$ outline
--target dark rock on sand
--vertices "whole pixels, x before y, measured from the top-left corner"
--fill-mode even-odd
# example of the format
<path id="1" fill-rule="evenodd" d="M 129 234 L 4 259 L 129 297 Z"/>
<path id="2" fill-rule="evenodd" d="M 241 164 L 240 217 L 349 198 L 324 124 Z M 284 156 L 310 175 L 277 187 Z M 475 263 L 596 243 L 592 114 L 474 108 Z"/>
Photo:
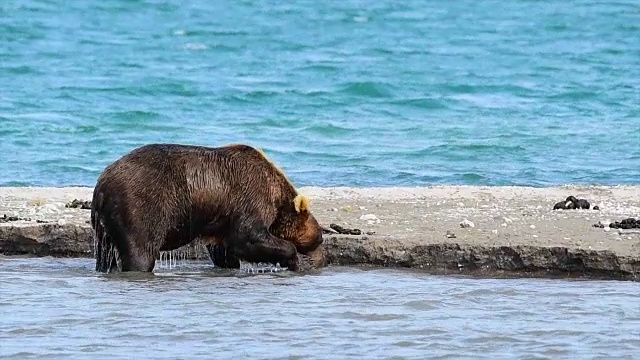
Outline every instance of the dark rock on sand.
<path id="1" fill-rule="evenodd" d="M 322 227 L 323 234 L 339 234 L 339 232 L 331 228 L 328 228 L 324 226 L 320 226 Z"/>
<path id="2" fill-rule="evenodd" d="M 5 213 L 2 218 L 1 216 L 0 219 L 0 223 L 6 223 L 10 222 L 23 220 L 24 221 L 32 221 L 32 219 L 30 218 L 23 218 L 15 216 L 7 216 Z"/>
<path id="3" fill-rule="evenodd" d="M 558 202 L 554 205 L 553 210 L 560 210 L 581 209 L 590 209 L 590 203 L 585 199 L 578 199 L 574 196 L 569 196 L 563 202 Z"/>
<path id="4" fill-rule="evenodd" d="M 334 223 L 330 223 L 330 228 L 334 230 L 339 234 L 352 235 L 361 235 L 362 231 L 359 229 L 353 228 L 355 229 L 347 228 L 346 228 Z"/>
<path id="5" fill-rule="evenodd" d="M 574 205 L 576 209 L 589 209 L 590 207 L 590 203 L 585 199 L 579 199 Z"/>
<path id="6" fill-rule="evenodd" d="M 636 220 L 635 218 L 626 218 L 617 223 L 617 221 L 610 224 L 609 227 L 617 229 L 640 229 L 640 219 Z"/>
<path id="7" fill-rule="evenodd" d="M 553 210 L 562 210 L 567 209 L 565 200 L 564 201 L 558 202 L 554 205 Z"/>
<path id="8" fill-rule="evenodd" d="M 25 218 L 14 216 L 7 216 L 5 213 L 0 219 L 0 223 L 7 223 L 17 221 L 34 221 L 30 218 Z M 41 220 L 36 218 L 35 222 L 38 223 L 47 223 L 50 221 Z"/>
<path id="9" fill-rule="evenodd" d="M 70 208 L 90 209 L 91 209 L 91 201 L 83 201 L 76 199 L 75 199 L 69 203 L 66 204 L 65 207 Z"/>

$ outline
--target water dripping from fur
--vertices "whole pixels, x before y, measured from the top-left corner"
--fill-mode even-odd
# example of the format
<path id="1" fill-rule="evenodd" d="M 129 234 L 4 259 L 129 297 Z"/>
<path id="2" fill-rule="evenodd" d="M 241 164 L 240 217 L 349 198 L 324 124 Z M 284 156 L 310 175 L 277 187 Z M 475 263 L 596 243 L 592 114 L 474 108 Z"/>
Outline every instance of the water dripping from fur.
<path id="1" fill-rule="evenodd" d="M 156 261 L 156 267 L 164 269 L 172 269 L 181 266 L 187 265 L 188 261 L 191 257 L 191 249 L 187 247 L 168 251 L 160 251 L 159 257 Z"/>
<path id="2" fill-rule="evenodd" d="M 156 267 L 160 269 L 173 269 L 182 266 L 186 266 L 190 261 L 211 260 L 206 249 L 206 244 L 199 241 L 195 241 L 188 245 L 174 250 L 166 251 L 160 251 L 159 257 L 156 261 Z M 283 267 L 278 264 L 274 265 L 269 263 L 251 263 L 244 261 L 240 261 L 240 272 L 250 274 L 258 274 L 279 273 L 289 271 L 288 267 Z"/>
<path id="3" fill-rule="evenodd" d="M 277 273 L 289 270 L 285 267 L 281 267 L 279 263 L 275 265 L 268 263 L 251 263 L 240 261 L 240 270 L 246 273 L 251 274 Z"/>

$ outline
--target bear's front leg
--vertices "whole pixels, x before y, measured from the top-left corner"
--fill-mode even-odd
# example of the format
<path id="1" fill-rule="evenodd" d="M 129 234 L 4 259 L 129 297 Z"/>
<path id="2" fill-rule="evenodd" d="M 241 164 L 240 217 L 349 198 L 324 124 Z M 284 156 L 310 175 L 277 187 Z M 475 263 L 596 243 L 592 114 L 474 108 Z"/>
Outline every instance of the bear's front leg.
<path id="1" fill-rule="evenodd" d="M 238 242 L 236 242 L 237 256 L 248 262 L 257 263 L 263 262 L 275 265 L 279 263 L 281 267 L 285 267 L 292 271 L 297 271 L 299 267 L 296 247 L 292 242 L 275 237 L 269 232 L 267 227 L 249 229 L 239 234 Z"/>

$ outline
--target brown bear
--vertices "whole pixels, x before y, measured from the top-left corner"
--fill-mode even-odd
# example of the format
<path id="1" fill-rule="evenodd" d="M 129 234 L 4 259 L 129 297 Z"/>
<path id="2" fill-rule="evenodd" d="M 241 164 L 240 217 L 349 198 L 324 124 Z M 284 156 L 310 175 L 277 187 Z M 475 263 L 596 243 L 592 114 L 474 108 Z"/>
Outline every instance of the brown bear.
<path id="1" fill-rule="evenodd" d="M 239 267 L 239 260 L 276 264 L 298 271 L 298 252 L 310 257 L 312 267 L 324 266 L 322 229 L 310 211 L 308 199 L 297 191 L 280 169 L 267 159 L 263 152 L 247 145 L 237 144 L 216 147 L 176 144 L 149 144 L 134 149 L 106 167 L 98 178 L 93 194 L 91 209 L 91 223 L 95 238 L 96 271 L 104 272 L 119 271 L 152 271 L 160 251 L 177 249 L 197 238 L 203 239 L 210 244 L 209 250 L 216 265 L 223 267 Z"/>

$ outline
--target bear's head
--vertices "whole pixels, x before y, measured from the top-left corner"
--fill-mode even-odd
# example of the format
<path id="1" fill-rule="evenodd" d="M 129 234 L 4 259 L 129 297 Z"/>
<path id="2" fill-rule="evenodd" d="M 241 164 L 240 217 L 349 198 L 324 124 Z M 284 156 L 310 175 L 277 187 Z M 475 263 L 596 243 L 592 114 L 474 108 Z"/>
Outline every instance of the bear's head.
<path id="1" fill-rule="evenodd" d="M 293 203 L 283 206 L 276 220 L 272 225 L 270 229 L 273 235 L 292 242 L 295 245 L 298 252 L 309 257 L 311 261 L 311 265 L 316 268 L 324 266 L 325 260 L 322 233 L 322 228 L 310 211 L 308 198 L 303 195 L 299 194 L 294 198 Z"/>

